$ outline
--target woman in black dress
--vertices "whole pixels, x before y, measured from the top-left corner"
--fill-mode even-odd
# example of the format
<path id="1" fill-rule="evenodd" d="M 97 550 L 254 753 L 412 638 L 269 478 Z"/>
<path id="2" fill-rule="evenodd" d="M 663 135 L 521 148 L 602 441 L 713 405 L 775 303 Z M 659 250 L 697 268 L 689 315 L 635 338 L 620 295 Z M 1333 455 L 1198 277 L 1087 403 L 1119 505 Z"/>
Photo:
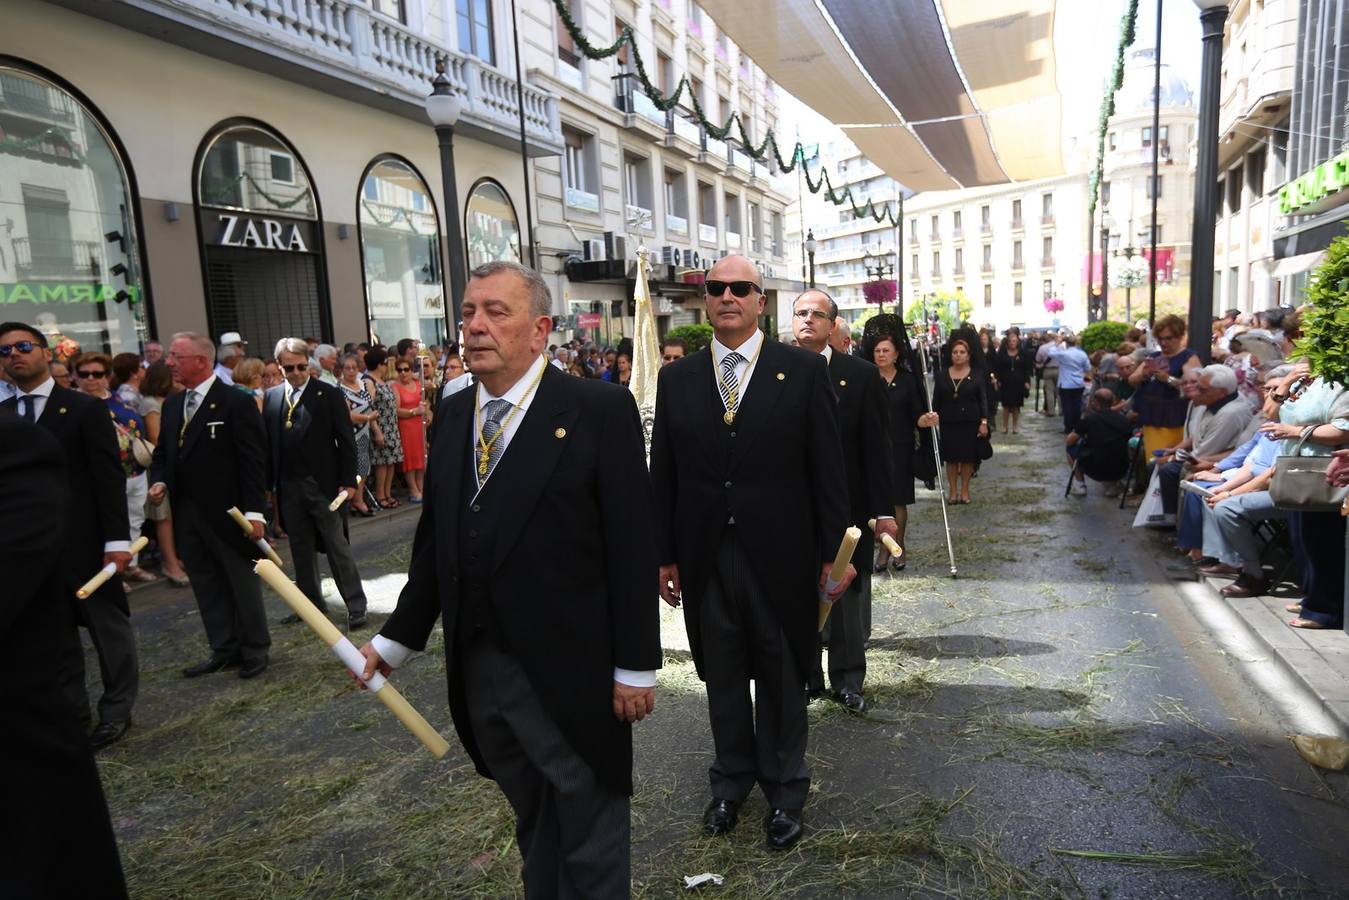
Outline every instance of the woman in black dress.
<path id="1" fill-rule="evenodd" d="M 920 479 L 931 483 L 936 474 L 931 444 L 931 426 L 937 423 L 937 414 L 927 412 L 926 387 L 911 348 L 905 339 L 888 334 L 871 335 L 864 345 L 864 352 L 877 366 L 885 384 L 891 430 L 894 465 L 896 540 L 901 547 L 905 546 L 907 507 L 915 502 L 914 480 Z M 881 545 L 875 568 L 877 572 L 883 571 L 888 564 L 896 570 L 903 570 L 904 562 L 889 559 L 889 552 Z"/>
<path id="2" fill-rule="evenodd" d="M 1029 392 L 1033 361 L 1023 350 L 1018 331 L 1014 329 L 1008 332 L 995 356 L 993 369 L 997 372 L 998 396 L 1002 406 L 1002 433 L 1007 434 L 1010 416 L 1012 434 L 1019 433 L 1019 423 L 1020 411 Z"/>
<path id="3" fill-rule="evenodd" d="M 971 344 L 963 337 L 952 336 L 944 355 L 950 364 L 935 373 L 933 407 L 940 420 L 940 453 L 946 467 L 950 505 L 971 503 L 970 486 L 976 463 L 982 457 L 980 442 L 987 441 L 989 434 L 989 403 L 983 369 L 971 366 Z"/>
<path id="4" fill-rule="evenodd" d="M 995 420 L 1000 396 L 1000 376 L 996 364 L 996 358 L 998 349 L 995 332 L 987 327 L 978 331 L 978 350 L 972 354 L 972 365 L 983 370 L 988 400 L 988 417 L 991 422 Z"/>

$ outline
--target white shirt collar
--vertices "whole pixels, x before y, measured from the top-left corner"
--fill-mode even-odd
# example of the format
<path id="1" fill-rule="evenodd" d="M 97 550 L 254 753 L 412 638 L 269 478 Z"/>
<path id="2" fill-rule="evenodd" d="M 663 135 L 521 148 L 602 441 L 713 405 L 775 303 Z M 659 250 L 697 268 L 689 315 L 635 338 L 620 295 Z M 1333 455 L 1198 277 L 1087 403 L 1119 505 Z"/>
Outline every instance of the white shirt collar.
<path id="1" fill-rule="evenodd" d="M 46 380 L 31 391 L 25 392 L 18 389 L 17 396 L 24 397 L 26 396 L 50 398 L 56 383 L 49 374 Z"/>
<path id="2" fill-rule="evenodd" d="M 526 411 L 535 393 L 530 391 L 535 379 L 546 365 L 545 358 L 540 354 L 524 374 L 502 396 L 493 395 L 479 379 L 478 385 L 480 406 L 484 407 L 493 400 L 504 399 L 513 406 L 518 406 Z"/>
<path id="3" fill-rule="evenodd" d="M 217 379 L 213 373 L 212 375 L 195 387 L 188 390 L 197 394 L 203 400 Z"/>
<path id="4" fill-rule="evenodd" d="M 712 344 L 714 359 L 718 366 L 727 355 L 734 350 L 744 357 L 747 361 L 753 359 L 764 337 L 762 332 L 756 327 L 750 336 L 739 347 L 729 348 L 723 344 L 714 336 Z"/>
<path id="5" fill-rule="evenodd" d="M 826 343 L 824 349 L 820 352 L 825 358 L 827 364 L 832 362 L 833 349 L 830 344 Z"/>
<path id="6" fill-rule="evenodd" d="M 293 400 L 298 394 L 302 394 L 312 379 L 308 375 L 301 386 L 297 388 L 291 385 L 288 381 L 284 383 L 286 387 L 286 396 L 288 400 Z"/>

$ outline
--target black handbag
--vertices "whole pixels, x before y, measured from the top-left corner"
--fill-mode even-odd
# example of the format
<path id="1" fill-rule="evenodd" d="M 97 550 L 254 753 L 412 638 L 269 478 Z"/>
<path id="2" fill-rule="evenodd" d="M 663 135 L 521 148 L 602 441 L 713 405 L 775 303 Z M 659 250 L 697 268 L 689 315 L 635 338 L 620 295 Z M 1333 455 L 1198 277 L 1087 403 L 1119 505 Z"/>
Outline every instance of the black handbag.
<path id="1" fill-rule="evenodd" d="M 986 437 L 984 438 L 978 438 L 976 444 L 978 461 L 986 461 L 992 458 L 993 454 L 993 447 L 990 439 Z"/>

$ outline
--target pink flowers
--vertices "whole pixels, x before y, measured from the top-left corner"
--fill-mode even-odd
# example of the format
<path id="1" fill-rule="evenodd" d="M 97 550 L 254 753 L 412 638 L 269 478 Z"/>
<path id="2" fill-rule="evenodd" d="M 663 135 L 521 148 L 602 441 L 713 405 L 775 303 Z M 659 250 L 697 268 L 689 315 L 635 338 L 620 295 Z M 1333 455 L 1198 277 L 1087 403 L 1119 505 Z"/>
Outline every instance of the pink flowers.
<path id="1" fill-rule="evenodd" d="M 883 305 L 894 301 L 897 294 L 897 286 L 895 280 L 877 280 L 864 283 L 862 291 L 867 304 Z"/>
<path id="2" fill-rule="evenodd" d="M 1064 303 L 1062 299 L 1055 297 L 1049 297 L 1044 299 L 1044 306 L 1047 311 L 1053 313 L 1061 312 L 1064 308 Z"/>

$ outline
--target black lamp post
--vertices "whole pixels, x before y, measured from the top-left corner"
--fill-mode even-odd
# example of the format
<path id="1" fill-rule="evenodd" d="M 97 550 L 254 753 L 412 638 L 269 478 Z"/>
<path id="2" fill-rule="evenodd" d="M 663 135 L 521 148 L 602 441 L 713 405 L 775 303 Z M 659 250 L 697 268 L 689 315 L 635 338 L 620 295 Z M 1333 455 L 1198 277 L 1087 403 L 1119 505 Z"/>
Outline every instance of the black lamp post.
<path id="1" fill-rule="evenodd" d="M 464 247 L 457 194 L 453 143 L 454 129 L 462 110 L 462 104 L 445 73 L 446 64 L 443 58 L 437 61 L 433 89 L 424 102 L 427 116 L 435 128 L 439 142 L 443 186 L 448 258 L 446 268 L 449 274 L 449 284 L 451 319 L 451 339 L 457 341 L 462 318 L 462 301 L 466 286 Z"/>
<path id="2" fill-rule="evenodd" d="M 813 229 L 809 229 L 804 244 L 808 259 L 808 287 L 813 289 L 816 285 L 815 274 L 815 254 L 818 247 L 818 243 L 813 234 Z"/>
<path id="3" fill-rule="evenodd" d="M 1218 198 L 1217 172 L 1218 121 L 1220 97 L 1222 38 L 1228 12 L 1226 0 L 1194 0 L 1201 11 L 1202 55 L 1195 180 L 1195 196 L 1192 239 L 1188 334 L 1190 348 L 1194 350 L 1204 365 L 1210 362 L 1211 315 L 1213 310 L 1213 287 L 1214 231 Z"/>
<path id="4" fill-rule="evenodd" d="M 1102 274 L 1097 321 L 1108 321 L 1109 277 L 1108 273 L 1110 246 L 1110 233 L 1114 226 L 1114 221 L 1108 210 L 1103 209 L 1102 213 L 1100 234 L 1101 240 Z"/>

